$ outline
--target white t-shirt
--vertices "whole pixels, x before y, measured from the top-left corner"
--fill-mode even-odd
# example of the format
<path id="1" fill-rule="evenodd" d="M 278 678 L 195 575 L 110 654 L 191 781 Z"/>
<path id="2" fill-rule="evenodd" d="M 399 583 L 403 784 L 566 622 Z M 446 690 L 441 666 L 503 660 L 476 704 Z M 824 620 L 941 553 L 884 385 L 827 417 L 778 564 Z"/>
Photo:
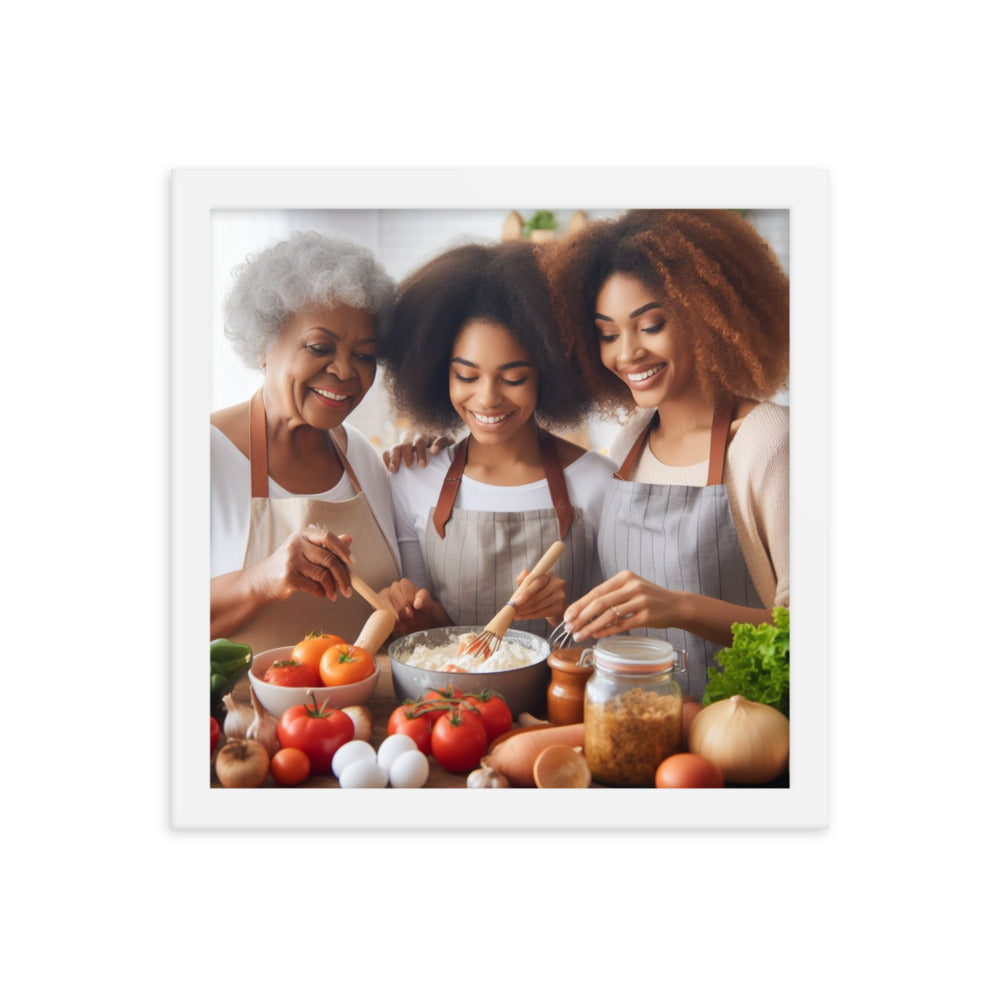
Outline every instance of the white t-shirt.
<path id="1" fill-rule="evenodd" d="M 249 528 L 250 479 L 250 462 L 218 428 L 211 426 L 211 573 L 214 577 L 243 567 Z M 399 554 L 393 526 L 393 514 L 388 473 L 378 452 L 362 433 L 348 424 L 343 424 L 347 437 L 346 454 L 378 523 L 397 558 Z M 333 488 L 322 493 L 309 495 L 316 499 L 329 502 L 341 502 L 349 500 L 356 494 L 348 476 L 343 475 Z M 269 495 L 274 498 L 295 497 L 269 477 Z"/>
<path id="2" fill-rule="evenodd" d="M 425 561 L 426 530 L 431 510 L 436 506 L 444 480 L 454 458 L 454 445 L 429 458 L 426 466 L 402 467 L 390 477 L 396 532 L 404 573 L 416 586 L 430 588 Z M 563 470 L 571 505 L 582 510 L 594 551 L 590 587 L 601 581 L 595 541 L 605 493 L 615 467 L 607 457 L 588 451 Z M 488 511 L 496 513 L 552 509 L 552 499 L 546 478 L 525 485 L 499 486 L 482 483 L 464 474 L 454 504 L 456 509 Z"/>

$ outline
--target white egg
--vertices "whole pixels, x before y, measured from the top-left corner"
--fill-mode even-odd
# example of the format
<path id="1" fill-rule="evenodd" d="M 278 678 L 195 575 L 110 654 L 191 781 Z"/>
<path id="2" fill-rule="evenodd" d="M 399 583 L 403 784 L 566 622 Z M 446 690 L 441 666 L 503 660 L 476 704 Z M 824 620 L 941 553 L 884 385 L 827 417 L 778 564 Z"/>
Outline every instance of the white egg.
<path id="1" fill-rule="evenodd" d="M 394 760 L 403 752 L 417 749 L 417 743 L 410 737 L 400 732 L 386 737 L 379 747 L 377 755 L 378 764 L 388 773 Z"/>
<path id="2" fill-rule="evenodd" d="M 402 752 L 392 763 L 389 770 L 389 782 L 393 788 L 421 788 L 425 783 L 429 774 L 429 763 L 427 757 L 420 751 L 415 749 Z"/>
<path id="3" fill-rule="evenodd" d="M 355 760 L 344 768 L 342 773 L 339 777 L 339 782 L 342 788 L 346 789 L 369 788 L 383 788 L 387 785 L 388 777 L 385 771 L 374 761 L 364 760 Z"/>
<path id="4" fill-rule="evenodd" d="M 343 770 L 350 764 L 359 760 L 371 762 L 376 762 L 376 751 L 367 741 L 353 740 L 342 745 L 335 753 L 331 762 L 332 773 L 339 778 Z"/>

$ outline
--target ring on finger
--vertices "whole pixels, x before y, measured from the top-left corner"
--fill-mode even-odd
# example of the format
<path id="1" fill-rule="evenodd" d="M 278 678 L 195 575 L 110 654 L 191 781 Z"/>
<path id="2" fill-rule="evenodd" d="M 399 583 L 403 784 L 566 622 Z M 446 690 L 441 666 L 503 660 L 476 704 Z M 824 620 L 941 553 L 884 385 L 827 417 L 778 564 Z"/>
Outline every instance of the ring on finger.
<path id="1" fill-rule="evenodd" d="M 614 622 L 616 623 L 620 620 L 621 616 L 617 608 L 613 604 L 610 607 L 611 614 L 612 612 Z"/>

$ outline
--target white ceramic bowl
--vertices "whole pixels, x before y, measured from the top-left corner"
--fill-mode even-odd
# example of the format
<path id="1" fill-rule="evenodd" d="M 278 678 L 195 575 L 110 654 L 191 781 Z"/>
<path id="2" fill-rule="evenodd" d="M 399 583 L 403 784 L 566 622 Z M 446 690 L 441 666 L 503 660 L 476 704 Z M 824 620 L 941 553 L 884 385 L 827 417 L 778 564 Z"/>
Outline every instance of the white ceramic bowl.
<path id="1" fill-rule="evenodd" d="M 397 699 L 418 698 L 427 690 L 450 684 L 467 694 L 492 688 L 503 695 L 515 719 L 524 711 L 543 718 L 547 711 L 547 690 L 551 675 L 547 660 L 551 648 L 544 638 L 525 631 L 509 628 L 504 640 L 531 649 L 534 661 L 528 666 L 502 671 L 474 673 L 458 673 L 430 670 L 406 662 L 409 653 L 418 645 L 436 646 L 447 645 L 465 633 L 481 631 L 481 627 L 465 626 L 447 626 L 413 633 L 395 640 L 388 646 L 394 693 Z"/>
<path id="2" fill-rule="evenodd" d="M 287 708 L 297 704 L 312 704 L 314 694 L 318 704 L 327 703 L 328 707 L 337 708 L 363 704 L 370 696 L 376 686 L 380 669 L 379 663 L 376 658 L 374 673 L 364 680 L 347 685 L 310 687 L 291 687 L 266 683 L 263 678 L 268 668 L 277 660 L 289 660 L 295 646 L 284 646 L 264 651 L 255 655 L 249 671 L 250 682 L 263 707 L 269 712 L 279 718 Z"/>

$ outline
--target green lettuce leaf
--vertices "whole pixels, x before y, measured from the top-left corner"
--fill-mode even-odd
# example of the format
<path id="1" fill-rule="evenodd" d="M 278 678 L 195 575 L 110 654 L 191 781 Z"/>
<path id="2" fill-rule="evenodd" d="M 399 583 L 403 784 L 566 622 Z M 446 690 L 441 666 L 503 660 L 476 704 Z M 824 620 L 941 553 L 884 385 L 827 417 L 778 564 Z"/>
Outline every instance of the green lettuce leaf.
<path id="1" fill-rule="evenodd" d="M 709 676 L 703 701 L 703 706 L 739 694 L 751 701 L 769 705 L 789 716 L 790 663 L 789 646 L 789 608 L 777 607 L 772 610 L 773 624 L 764 623 L 758 626 L 742 623 L 732 625 L 732 643 L 730 647 L 719 650 L 715 658 L 721 669 L 709 667 Z"/>

